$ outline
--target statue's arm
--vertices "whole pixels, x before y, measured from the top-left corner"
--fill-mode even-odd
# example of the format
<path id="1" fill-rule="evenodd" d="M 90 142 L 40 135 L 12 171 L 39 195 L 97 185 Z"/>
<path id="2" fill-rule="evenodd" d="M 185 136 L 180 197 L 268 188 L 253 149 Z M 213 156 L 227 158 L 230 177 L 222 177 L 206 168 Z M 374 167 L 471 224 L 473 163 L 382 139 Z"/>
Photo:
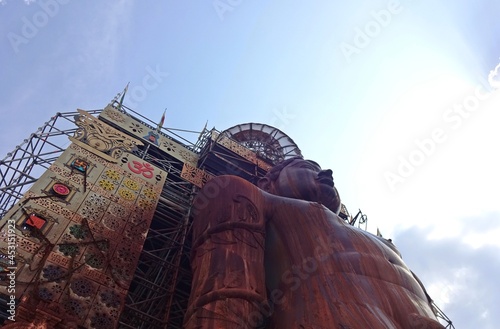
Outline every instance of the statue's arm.
<path id="1" fill-rule="evenodd" d="M 235 176 L 219 176 L 208 182 L 199 192 L 193 204 L 193 246 L 191 263 L 193 271 L 193 281 L 188 310 L 185 317 L 185 329 L 204 328 L 253 328 L 258 326 L 268 307 L 265 286 L 264 255 L 265 225 L 264 221 L 262 193 L 253 185 Z"/>

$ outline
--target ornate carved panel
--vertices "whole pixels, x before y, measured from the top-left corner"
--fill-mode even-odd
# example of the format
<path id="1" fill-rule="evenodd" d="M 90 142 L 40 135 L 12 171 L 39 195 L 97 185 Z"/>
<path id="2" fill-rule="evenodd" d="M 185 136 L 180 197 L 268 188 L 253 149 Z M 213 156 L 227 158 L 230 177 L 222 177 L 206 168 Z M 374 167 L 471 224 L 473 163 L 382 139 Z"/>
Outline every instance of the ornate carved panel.
<path id="1" fill-rule="evenodd" d="M 80 146 L 111 162 L 116 162 L 119 157 L 126 151 L 131 151 L 138 145 L 143 145 L 143 143 L 124 134 L 92 116 L 83 110 L 77 110 L 81 114 L 77 116 L 75 122 L 79 129 L 75 132 L 75 136 L 71 140 Z"/>
<path id="2" fill-rule="evenodd" d="M 212 178 L 214 176 L 198 168 L 187 163 L 184 163 L 183 168 L 181 174 L 181 178 L 182 178 L 191 183 L 201 188 L 204 184 Z"/>
<path id="3" fill-rule="evenodd" d="M 257 157 L 255 153 L 234 141 L 225 136 L 218 135 L 217 139 L 217 143 L 224 146 L 228 149 L 243 157 L 251 162 L 256 164 L 257 161 Z"/>
<path id="4" fill-rule="evenodd" d="M 101 118 L 115 123 L 139 138 L 155 145 L 165 152 L 171 155 L 175 158 L 185 163 L 189 163 L 195 166 L 198 160 L 198 155 L 180 144 L 158 133 L 149 127 L 108 105 L 99 116 Z"/>

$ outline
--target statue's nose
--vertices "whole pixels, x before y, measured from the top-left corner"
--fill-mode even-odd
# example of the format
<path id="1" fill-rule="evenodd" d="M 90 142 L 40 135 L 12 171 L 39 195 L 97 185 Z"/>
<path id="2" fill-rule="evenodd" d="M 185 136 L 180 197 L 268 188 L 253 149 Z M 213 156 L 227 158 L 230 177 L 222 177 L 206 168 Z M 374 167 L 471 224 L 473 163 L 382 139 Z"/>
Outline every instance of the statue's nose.
<path id="1" fill-rule="evenodd" d="M 332 170 L 328 169 L 324 170 L 321 170 L 318 174 L 319 177 L 326 177 L 333 178 L 333 174 Z"/>

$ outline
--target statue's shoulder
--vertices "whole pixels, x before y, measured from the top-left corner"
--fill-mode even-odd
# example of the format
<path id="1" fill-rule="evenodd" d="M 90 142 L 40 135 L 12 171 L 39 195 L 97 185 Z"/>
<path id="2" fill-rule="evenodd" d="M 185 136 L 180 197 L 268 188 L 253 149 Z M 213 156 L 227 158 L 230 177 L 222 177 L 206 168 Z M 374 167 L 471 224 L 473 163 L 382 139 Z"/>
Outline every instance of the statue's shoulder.
<path id="1" fill-rule="evenodd" d="M 222 175 L 213 178 L 204 185 L 201 191 L 211 191 L 220 190 L 232 192 L 251 193 L 259 192 L 260 190 L 259 188 L 246 180 L 237 176 L 231 175 Z"/>
<path id="2" fill-rule="evenodd" d="M 223 175 L 212 178 L 209 182 L 206 183 L 204 187 L 211 183 L 211 182 L 223 187 L 233 186 L 244 187 L 252 189 L 258 189 L 258 187 L 257 187 L 248 181 L 240 177 L 233 175 Z"/>
<path id="3" fill-rule="evenodd" d="M 230 222 L 251 223 L 259 227 L 264 224 L 264 213 L 266 210 L 266 204 L 263 193 L 260 189 L 249 182 L 236 176 L 225 175 L 213 178 L 206 183 L 197 194 L 194 200 L 191 214 L 194 220 L 194 232 L 198 234 L 206 229 L 209 225 L 213 226 Z"/>
<path id="4" fill-rule="evenodd" d="M 251 183 L 237 176 L 229 175 L 221 175 L 213 178 L 207 182 L 197 194 L 197 199 L 203 199 L 207 202 L 223 202 L 226 200 L 231 200 L 237 197 L 244 197 L 257 203 L 263 198 L 263 191 Z"/>

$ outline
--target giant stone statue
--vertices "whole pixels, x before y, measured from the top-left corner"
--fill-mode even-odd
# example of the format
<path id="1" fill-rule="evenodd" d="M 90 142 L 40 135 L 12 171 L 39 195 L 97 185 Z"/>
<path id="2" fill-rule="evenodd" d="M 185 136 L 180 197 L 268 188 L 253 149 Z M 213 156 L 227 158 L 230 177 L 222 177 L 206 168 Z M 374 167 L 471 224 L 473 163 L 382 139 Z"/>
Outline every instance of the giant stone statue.
<path id="1" fill-rule="evenodd" d="M 220 176 L 209 181 L 198 194 L 194 203 L 192 268 L 193 272 L 192 290 L 184 324 L 186 329 L 245 328 L 290 329 L 381 329 L 444 328 L 437 320 L 424 287 L 403 262 L 399 253 L 390 241 L 346 224 L 338 215 L 341 204 L 330 170 L 322 170 L 316 162 L 295 158 L 283 162 L 270 170 L 268 174 L 258 182 L 258 187 L 236 176 Z"/>

